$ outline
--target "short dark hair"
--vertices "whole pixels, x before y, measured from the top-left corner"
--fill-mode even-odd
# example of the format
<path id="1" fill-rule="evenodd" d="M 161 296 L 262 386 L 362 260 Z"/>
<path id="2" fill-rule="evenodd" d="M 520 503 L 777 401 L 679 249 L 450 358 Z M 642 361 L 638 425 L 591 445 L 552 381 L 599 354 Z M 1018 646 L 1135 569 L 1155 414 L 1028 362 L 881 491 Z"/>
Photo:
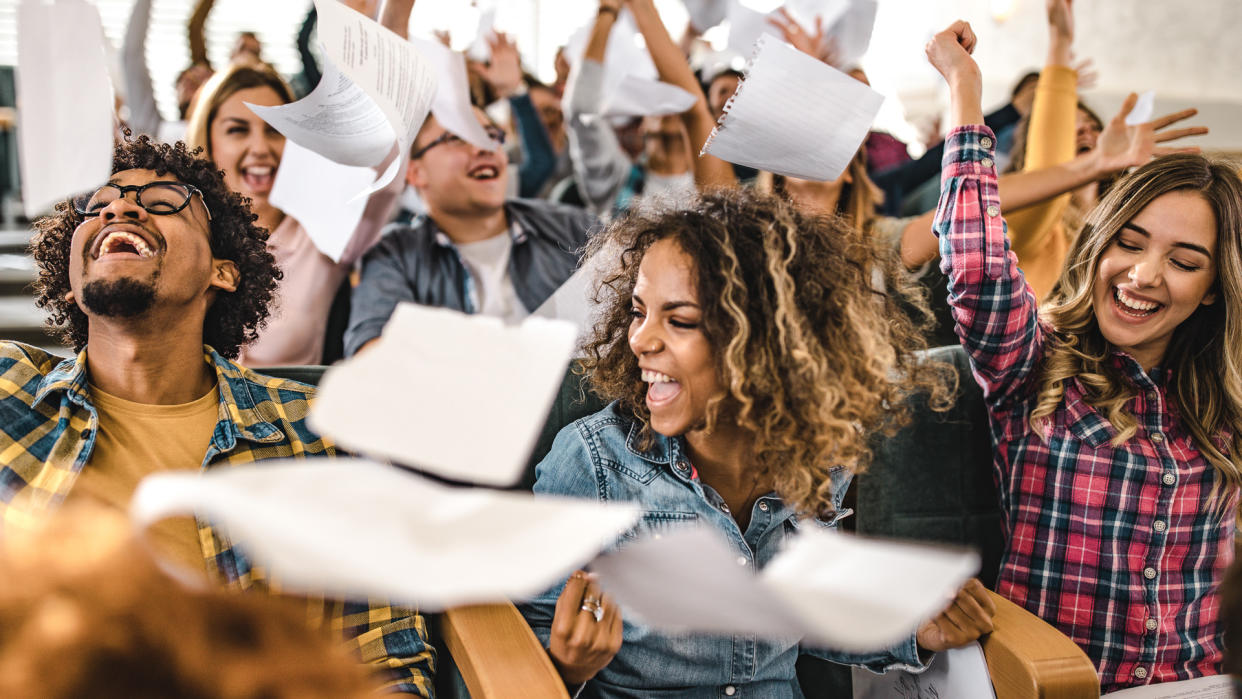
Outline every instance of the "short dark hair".
<path id="1" fill-rule="evenodd" d="M 172 145 L 155 142 L 144 135 L 135 138 L 127 138 L 115 146 L 112 173 L 135 169 L 148 169 L 198 188 L 211 215 L 209 236 L 212 256 L 236 263 L 240 276 L 238 288 L 232 293 L 219 293 L 206 315 L 203 331 L 203 341 L 225 357 L 236 358 L 242 345 L 253 340 L 267 319 L 271 303 L 282 275 L 266 245 L 268 231 L 255 225 L 256 216 L 250 211 L 247 200 L 227 189 L 222 175 L 210 161 L 197 157 L 201 149 L 190 152 L 182 141 Z M 37 305 L 49 312 L 49 326 L 57 330 L 64 341 L 78 351 L 86 346 L 88 338 L 88 319 L 76 304 L 64 298 L 70 289 L 69 268 L 71 240 L 74 231 L 83 219 L 67 201 L 57 205 L 54 213 L 34 222 L 38 232 L 31 243 L 30 251 L 39 268 L 36 283 Z"/>

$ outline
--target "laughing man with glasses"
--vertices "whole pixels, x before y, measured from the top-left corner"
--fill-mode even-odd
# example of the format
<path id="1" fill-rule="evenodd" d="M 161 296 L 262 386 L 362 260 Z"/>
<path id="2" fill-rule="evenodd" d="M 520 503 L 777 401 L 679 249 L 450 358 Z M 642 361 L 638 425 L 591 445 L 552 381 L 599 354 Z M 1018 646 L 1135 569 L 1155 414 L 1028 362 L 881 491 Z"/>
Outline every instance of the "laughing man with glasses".
<path id="1" fill-rule="evenodd" d="M 494 316 L 516 321 L 530 314 L 568 278 L 578 263 L 578 253 L 597 220 L 586 211 L 542 200 L 506 198 L 509 175 L 505 152 L 477 147 L 449 131 L 433 117 L 428 117 L 412 146 L 407 182 L 417 190 L 428 211 L 408 224 L 392 224 L 378 244 L 364 257 L 360 284 L 353 292 L 350 326 L 346 336 L 346 353 L 352 355 L 377 337 L 398 303 L 405 301 Z M 474 114 L 494 141 L 502 144 L 504 133 L 477 107 Z"/>

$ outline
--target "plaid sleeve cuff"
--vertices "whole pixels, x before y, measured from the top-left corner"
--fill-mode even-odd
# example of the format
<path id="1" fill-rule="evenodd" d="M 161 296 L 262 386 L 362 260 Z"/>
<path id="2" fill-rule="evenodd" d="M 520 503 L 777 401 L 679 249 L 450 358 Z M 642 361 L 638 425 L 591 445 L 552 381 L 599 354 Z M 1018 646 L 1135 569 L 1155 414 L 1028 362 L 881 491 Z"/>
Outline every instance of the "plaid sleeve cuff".
<path id="1" fill-rule="evenodd" d="M 985 125 L 969 125 L 956 128 L 950 131 L 946 138 L 942 164 L 942 182 L 965 175 L 980 175 L 989 173 L 995 176 L 996 171 L 994 161 L 995 135 L 991 129 Z"/>

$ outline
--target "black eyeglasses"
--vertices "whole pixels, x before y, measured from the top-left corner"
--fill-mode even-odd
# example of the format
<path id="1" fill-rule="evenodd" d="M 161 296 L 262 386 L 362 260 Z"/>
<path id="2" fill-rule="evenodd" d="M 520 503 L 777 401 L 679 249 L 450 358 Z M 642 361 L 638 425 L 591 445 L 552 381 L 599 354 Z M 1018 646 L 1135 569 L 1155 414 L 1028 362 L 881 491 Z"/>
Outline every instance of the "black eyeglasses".
<path id="1" fill-rule="evenodd" d="M 149 213 L 155 215 L 171 215 L 179 212 L 187 206 L 194 194 L 199 194 L 210 221 L 211 215 L 201 191 L 195 186 L 174 181 L 155 181 L 141 185 L 119 185 L 108 183 L 91 193 L 85 193 L 70 200 L 75 211 L 82 216 L 89 217 L 98 216 L 105 207 L 131 191 L 136 193 L 135 202 Z"/>
<path id="2" fill-rule="evenodd" d="M 451 132 L 446 132 L 423 147 L 412 153 L 411 158 L 415 160 L 420 158 L 428 151 L 437 146 L 448 143 L 465 143 L 464 139 Z M 482 127 L 488 136 L 502 146 L 505 141 L 505 131 L 498 126 L 490 125 Z"/>

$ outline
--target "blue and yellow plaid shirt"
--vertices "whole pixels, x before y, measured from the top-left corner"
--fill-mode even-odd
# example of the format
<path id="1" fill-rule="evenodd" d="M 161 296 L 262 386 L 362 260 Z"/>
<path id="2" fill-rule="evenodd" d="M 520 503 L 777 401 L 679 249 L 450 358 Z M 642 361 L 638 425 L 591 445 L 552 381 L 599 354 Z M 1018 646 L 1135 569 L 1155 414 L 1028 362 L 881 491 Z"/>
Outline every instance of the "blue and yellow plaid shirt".
<path id="1" fill-rule="evenodd" d="M 63 501 L 92 454 L 98 428 L 98 412 L 90 401 L 85 350 L 70 361 L 21 343 L 0 342 L 0 527 L 28 525 L 29 518 Z M 313 433 L 305 423 L 314 388 L 296 382 L 260 375 L 232 362 L 205 346 L 205 359 L 218 372 L 219 418 L 201 467 L 205 469 L 279 458 L 335 455 L 335 444 Z M 426 642 L 426 625 L 421 615 L 374 601 L 348 601 L 311 599 L 311 617 L 349 639 L 363 659 L 379 668 L 386 688 L 427 697 L 433 694 L 434 651 Z M 279 587 L 210 526 L 199 519 L 199 533 L 208 574 L 230 588 L 280 592 Z"/>

